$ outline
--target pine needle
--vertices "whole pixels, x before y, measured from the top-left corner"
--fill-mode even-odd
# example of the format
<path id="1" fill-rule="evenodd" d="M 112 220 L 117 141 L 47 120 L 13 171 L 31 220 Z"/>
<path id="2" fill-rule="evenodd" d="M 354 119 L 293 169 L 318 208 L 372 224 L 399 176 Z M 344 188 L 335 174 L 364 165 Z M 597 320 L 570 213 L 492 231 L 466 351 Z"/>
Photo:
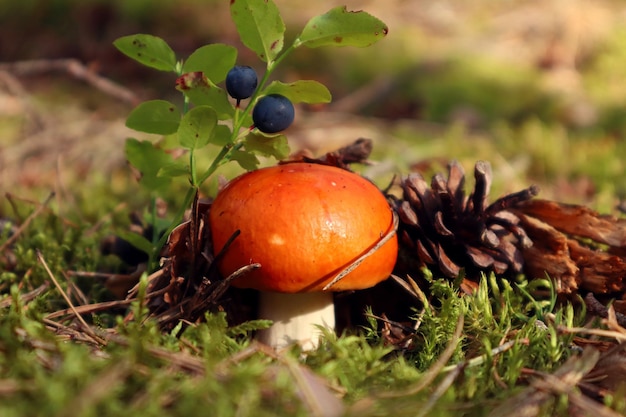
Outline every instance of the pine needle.
<path id="1" fill-rule="evenodd" d="M 54 276 L 46 262 L 43 256 L 39 250 L 37 250 L 37 257 L 40 263 L 42 264 L 48 275 L 76 317 L 90 337 L 95 340 L 98 344 L 103 345 L 107 344 L 106 340 L 97 335 L 89 325 L 85 321 L 81 315 L 79 314 L 71 300 Z"/>

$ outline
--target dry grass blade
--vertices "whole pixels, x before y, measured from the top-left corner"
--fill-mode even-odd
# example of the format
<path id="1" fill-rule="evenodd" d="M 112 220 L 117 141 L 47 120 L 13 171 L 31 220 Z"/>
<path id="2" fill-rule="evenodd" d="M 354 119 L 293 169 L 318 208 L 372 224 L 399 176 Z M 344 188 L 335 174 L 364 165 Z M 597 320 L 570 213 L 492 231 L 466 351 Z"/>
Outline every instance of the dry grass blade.
<path id="1" fill-rule="evenodd" d="M 54 332 L 59 340 L 64 340 L 92 345 L 94 344 L 93 338 L 83 330 L 80 330 L 43 317 L 42 321 L 50 331 Z M 93 351 L 94 355 L 101 356 L 107 356 L 103 350 L 94 349 Z M 103 338 L 108 336 L 103 335 Z M 50 349 L 51 350 L 53 349 L 52 345 Z"/>
<path id="2" fill-rule="evenodd" d="M 398 216 L 395 211 L 392 211 L 393 217 L 393 226 L 391 230 L 383 237 L 378 241 L 374 247 L 358 258 L 351 264 L 346 268 L 339 273 L 330 283 L 323 287 L 323 289 L 325 292 L 355 269 L 366 259 L 373 254 L 379 249 L 395 235 L 397 230 L 399 221 Z"/>
<path id="3" fill-rule="evenodd" d="M 157 359 L 165 361 L 172 369 L 193 375 L 202 376 L 206 374 L 206 365 L 204 360 L 200 357 L 194 356 L 184 351 L 174 352 L 155 345 L 145 347 L 145 352 Z M 89 343 L 93 342 L 91 336 L 87 337 L 86 332 L 44 318 L 43 323 L 59 335 L 66 337 L 74 341 Z M 130 347 L 132 343 L 128 338 L 119 334 L 112 332 L 102 333 L 102 338 L 105 338 L 107 343 L 113 343 L 123 347 Z M 219 380 L 225 377 L 225 373 L 217 369 L 214 372 L 215 378 Z M 94 350 L 94 354 L 100 355 L 104 357 L 108 357 L 107 353 L 101 350 Z"/>
<path id="4" fill-rule="evenodd" d="M 149 284 L 165 275 L 163 269 L 160 269 L 151 274 L 147 277 L 147 281 Z M 138 293 L 139 289 L 139 282 L 137 282 L 131 289 L 127 291 L 127 298 L 135 297 Z M 149 296 L 149 294 L 146 295 Z"/>
<path id="5" fill-rule="evenodd" d="M 608 327 L 620 333 L 621 334 L 626 336 L 626 329 L 624 325 L 620 323 L 619 323 L 617 314 L 613 306 L 610 306 L 608 310 L 608 314 L 606 322 Z"/>
<path id="6" fill-rule="evenodd" d="M 37 251 L 37 257 L 40 263 L 42 264 L 48 275 L 64 299 L 67 304 L 69 305 L 77 319 L 81 324 L 85 332 L 96 342 L 101 345 L 105 345 L 108 343 L 104 339 L 97 335 L 90 326 L 86 323 L 82 317 L 78 312 L 69 297 L 60 285 L 52 273 L 43 256 L 41 252 Z"/>
<path id="7" fill-rule="evenodd" d="M 123 299 L 127 297 L 131 289 L 135 287 L 141 276 L 146 270 L 147 265 L 145 264 L 139 264 L 134 271 L 126 274 L 120 274 L 104 273 L 85 271 L 68 271 L 68 275 L 74 277 L 84 277 L 103 280 L 106 288 L 118 299 Z"/>
<path id="8" fill-rule="evenodd" d="M 626 342 L 626 330 L 618 321 L 617 314 L 611 305 L 607 310 L 605 319 L 603 319 L 603 324 L 605 324 L 608 329 L 599 328 L 577 327 L 569 327 L 561 325 L 557 326 L 558 331 L 562 333 L 573 334 L 584 334 L 602 337 L 612 338 L 619 343 Z M 555 321 L 554 315 L 549 313 L 546 317 L 553 322 Z"/>
<path id="9" fill-rule="evenodd" d="M 397 329 L 405 334 L 409 334 L 403 338 L 411 337 L 410 336 L 415 334 L 415 330 L 411 327 L 405 325 L 399 322 L 391 320 L 386 317 L 384 313 L 380 316 L 374 314 L 364 313 L 365 317 L 373 318 L 385 324 L 385 329 L 388 327 Z M 387 331 L 383 330 L 383 336 L 384 338 Z M 395 342 L 394 345 L 396 345 L 399 343 Z"/>
<path id="10" fill-rule="evenodd" d="M 601 354 L 601 356 L 593 370 L 589 372 L 581 382 L 580 387 L 583 392 L 597 400 L 600 401 L 608 396 L 615 396 L 615 393 L 626 384 L 624 377 L 626 374 L 626 343 L 618 344 Z"/>
<path id="11" fill-rule="evenodd" d="M 412 296 L 419 302 L 423 304 L 426 308 L 430 308 L 426 295 L 414 280 L 409 276 L 404 280 L 396 275 L 392 274 L 391 278 L 394 282 L 402 287 L 406 292 Z"/>
<path id="12" fill-rule="evenodd" d="M 69 314 L 89 314 L 113 309 L 119 307 L 125 307 L 129 305 L 138 299 L 132 297 L 131 299 L 119 300 L 89 304 L 74 307 L 56 311 L 45 316 L 48 319 L 54 319 L 65 316 Z"/>
<path id="13" fill-rule="evenodd" d="M 20 294 L 20 299 L 23 303 L 27 303 L 31 301 L 40 295 L 46 292 L 50 286 L 48 283 L 45 283 L 31 291 L 24 294 Z M 7 308 L 13 304 L 13 299 L 10 297 L 0 301 L 0 308 Z"/>
<path id="14" fill-rule="evenodd" d="M 33 213 L 31 213 L 17 229 L 14 234 L 5 241 L 0 247 L 0 253 L 1 253 L 13 244 L 30 224 L 47 206 L 54 197 L 56 193 L 52 192 L 48 196 L 37 208 Z"/>
<path id="15" fill-rule="evenodd" d="M 429 386 L 442 371 L 454 353 L 461 338 L 464 322 L 464 316 L 460 314 L 455 331 L 451 338 L 450 342 L 434 364 L 433 364 L 418 382 L 412 386 L 402 391 L 381 394 L 379 398 L 398 398 L 417 394 L 425 388 Z"/>
<path id="16" fill-rule="evenodd" d="M 225 279 L 217 281 L 214 283 L 203 283 L 200 287 L 191 297 L 181 301 L 179 305 L 173 306 L 171 310 L 178 311 L 178 314 L 174 314 L 173 318 L 180 319 L 187 319 L 193 321 L 202 316 L 203 313 L 207 311 L 212 304 L 217 304 L 226 291 L 229 287 L 232 281 L 237 279 L 255 269 L 261 268 L 261 264 L 257 263 L 253 263 L 242 267 L 237 270 Z M 188 301 L 190 308 L 183 307 Z"/>
<path id="17" fill-rule="evenodd" d="M 511 415 L 512 410 L 515 410 L 515 415 L 521 417 L 534 417 L 539 415 L 542 406 L 550 399 L 556 395 L 564 394 L 569 396 L 574 393 L 577 385 L 587 373 L 591 371 L 598 361 L 600 354 L 597 350 L 589 348 L 583 351 L 582 355 L 570 357 L 564 364 L 551 375 L 543 375 L 535 373 L 539 377 L 532 382 L 530 386 L 518 394 L 502 403 L 489 414 L 489 417 L 507 417 Z M 613 417 L 615 413 L 609 414 L 596 414 L 599 416 L 609 416 Z"/>
<path id="18" fill-rule="evenodd" d="M 456 366 L 451 372 L 447 374 L 436 388 L 433 393 L 429 398 L 427 402 L 420 407 L 420 409 L 416 414 L 417 417 L 427 416 L 431 410 L 436 404 L 440 398 L 441 398 L 456 379 L 460 375 L 464 368 L 464 366 Z"/>
<path id="19" fill-rule="evenodd" d="M 573 372 L 561 378 L 551 375 L 546 375 L 541 379 L 534 380 L 532 384 L 538 391 L 543 393 L 547 391 L 553 393 L 553 395 L 563 394 L 568 396 L 570 407 L 570 415 L 592 415 L 600 417 L 615 417 L 621 415 L 592 399 L 573 388 L 580 383 L 584 374 L 590 371 L 589 369 L 581 369 L 581 372 Z"/>
<path id="20" fill-rule="evenodd" d="M 159 359 L 163 360 L 175 369 L 181 371 L 194 375 L 201 376 L 205 375 L 206 371 L 206 366 L 205 361 L 201 358 L 190 354 L 183 351 L 179 352 L 175 352 L 156 346 L 146 346 L 145 350 L 153 357 Z M 110 341 L 122 346 L 128 347 L 131 346 L 131 342 L 126 338 L 117 334 L 111 334 L 107 336 Z M 225 377 L 222 373 L 216 372 L 215 377 L 219 380 Z"/>
<path id="21" fill-rule="evenodd" d="M 297 386 L 297 393 L 300 398 L 309 411 L 311 417 L 338 417 L 344 415 L 344 405 L 329 389 L 325 380 L 313 373 L 310 369 L 291 360 L 285 359 L 283 361 L 286 365 Z"/>
<path id="22" fill-rule="evenodd" d="M 491 350 L 488 356 L 487 354 L 475 357 L 474 357 L 462 363 L 457 365 L 453 365 L 443 368 L 443 372 L 450 372 L 455 370 L 460 367 L 464 368 L 476 366 L 483 364 L 488 358 L 492 358 L 510 349 L 521 342 L 518 340 L 511 340 Z M 527 345 L 529 343 L 522 343 Z"/>
<path id="23" fill-rule="evenodd" d="M 219 374 L 226 374 L 228 368 L 253 355 L 259 353 L 272 358 L 278 361 L 286 367 L 294 381 L 296 388 L 296 393 L 305 406 L 308 410 L 310 416 L 317 417 L 338 417 L 344 414 L 344 405 L 330 390 L 327 382 L 322 378 L 314 373 L 307 367 L 298 363 L 293 359 L 289 357 L 277 354 L 275 350 L 259 342 L 253 341 L 252 344 L 243 350 L 231 356 L 217 365 L 213 370 Z M 280 368 L 278 365 L 274 365 L 266 370 L 270 377 L 275 378 Z"/>
<path id="24" fill-rule="evenodd" d="M 18 98 L 24 113 L 28 116 L 33 131 L 44 129 L 46 125 L 46 121 L 45 120 L 35 106 L 32 99 L 30 98 L 27 90 L 23 84 L 19 79 L 5 70 L 3 70 L 0 63 L 0 86 L 4 87 L 9 94 L 16 98 Z"/>
<path id="25" fill-rule="evenodd" d="M 570 414 L 572 417 L 577 416 L 612 417 L 623 417 L 623 414 L 614 411 L 579 392 L 572 392 L 569 397 L 569 400 L 571 405 L 570 410 Z"/>
<path id="26" fill-rule="evenodd" d="M 65 59 L 41 59 L 29 60 L 5 63 L 0 63 L 0 70 L 9 72 L 19 75 L 26 75 L 30 76 L 62 71 L 75 78 L 91 85 L 100 91 L 112 97 L 131 104 L 137 104 L 139 100 L 135 93 L 109 79 L 99 75 L 89 67 L 86 66 L 77 59 L 69 58 Z"/>
<path id="27" fill-rule="evenodd" d="M 581 327 L 570 327 L 560 326 L 556 328 L 561 333 L 584 334 L 591 335 L 610 338 L 614 338 L 621 343 L 626 342 L 626 334 L 616 331 L 600 329 Z"/>

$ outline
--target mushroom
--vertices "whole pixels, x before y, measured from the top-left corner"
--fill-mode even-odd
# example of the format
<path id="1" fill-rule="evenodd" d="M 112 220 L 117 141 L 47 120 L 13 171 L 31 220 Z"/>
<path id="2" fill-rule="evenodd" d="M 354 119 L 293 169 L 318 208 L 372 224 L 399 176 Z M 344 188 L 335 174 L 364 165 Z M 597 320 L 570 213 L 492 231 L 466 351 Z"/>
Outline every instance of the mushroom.
<path id="1" fill-rule="evenodd" d="M 262 266 L 232 281 L 235 287 L 259 289 L 259 318 L 273 320 L 273 326 L 257 333 L 257 339 L 271 346 L 281 348 L 297 342 L 306 350 L 317 346 L 320 327 L 334 329 L 335 317 L 332 291 L 358 290 L 368 288 L 389 277 L 396 261 L 398 245 L 395 234 L 394 215 L 385 197 L 375 185 L 359 175 L 336 167 L 298 162 L 269 167 L 246 173 L 234 179 L 219 192 L 212 205 L 209 216 L 214 249 L 218 254 L 237 230 L 241 234 L 225 249 L 217 264 L 221 274 L 226 277 L 247 264 L 258 263 Z"/>

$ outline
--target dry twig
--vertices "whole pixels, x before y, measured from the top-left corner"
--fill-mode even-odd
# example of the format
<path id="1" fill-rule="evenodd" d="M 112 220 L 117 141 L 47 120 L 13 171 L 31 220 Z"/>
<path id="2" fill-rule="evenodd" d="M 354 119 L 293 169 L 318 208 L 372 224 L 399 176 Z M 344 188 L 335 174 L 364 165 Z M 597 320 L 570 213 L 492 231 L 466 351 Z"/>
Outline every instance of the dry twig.
<path id="1" fill-rule="evenodd" d="M 52 199 L 56 193 L 50 193 L 43 203 L 39 205 L 35 211 L 28 216 L 17 229 L 14 234 L 5 241 L 0 247 L 0 253 L 13 244 L 30 224 L 47 206 Z"/>
<path id="2" fill-rule="evenodd" d="M 94 72 L 93 69 L 85 65 L 76 59 L 71 58 L 67 59 L 40 59 L 0 63 L 0 70 L 21 76 L 30 76 L 50 73 L 53 72 L 64 72 L 76 79 L 86 82 L 105 94 L 125 102 L 135 105 L 140 101 L 136 95 L 128 89 L 113 81 Z"/>

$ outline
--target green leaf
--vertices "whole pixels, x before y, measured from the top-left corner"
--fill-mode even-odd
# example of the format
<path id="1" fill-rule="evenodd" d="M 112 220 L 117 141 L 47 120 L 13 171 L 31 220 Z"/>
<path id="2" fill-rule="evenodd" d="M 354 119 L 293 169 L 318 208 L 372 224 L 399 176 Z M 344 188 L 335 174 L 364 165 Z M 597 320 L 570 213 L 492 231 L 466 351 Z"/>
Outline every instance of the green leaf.
<path id="1" fill-rule="evenodd" d="M 322 103 L 329 103 L 332 98 L 330 91 L 322 84 L 313 80 L 301 80 L 290 83 L 283 83 L 279 81 L 274 81 L 267 87 L 263 93 L 263 95 L 274 94 L 281 94 L 288 98 L 294 103 L 300 103 L 302 102 L 311 104 Z"/>
<path id="2" fill-rule="evenodd" d="M 143 236 L 139 234 L 126 230 L 116 230 L 116 234 L 122 239 L 126 241 L 136 248 L 150 255 L 154 249 L 152 242 Z"/>
<path id="3" fill-rule="evenodd" d="M 234 108 L 228 98 L 227 92 L 214 84 L 201 72 L 192 72 L 181 75 L 176 81 L 176 88 L 189 98 L 192 103 L 197 106 L 208 106 L 212 108 L 216 111 L 219 120 L 223 120 L 232 119 L 234 112 Z"/>
<path id="4" fill-rule="evenodd" d="M 180 113 L 174 104 L 164 100 L 150 100 L 142 103 L 132 110 L 126 121 L 126 126 L 132 129 L 142 132 L 165 135 L 174 133 L 178 130 L 178 126 L 180 122 Z"/>
<path id="5" fill-rule="evenodd" d="M 248 151 L 254 152 L 266 156 L 272 156 L 279 160 L 287 157 L 290 153 L 288 142 L 286 136 L 282 135 L 270 136 L 266 136 L 261 134 L 251 133 L 246 137 L 245 148 Z"/>
<path id="6" fill-rule="evenodd" d="M 158 170 L 157 175 L 159 177 L 165 177 L 170 178 L 189 175 L 189 166 L 181 162 L 177 161 L 173 161 L 173 162 L 162 167 Z"/>
<path id="7" fill-rule="evenodd" d="M 182 70 L 184 73 L 197 72 L 203 72 L 206 77 L 214 83 L 218 83 L 224 80 L 229 70 L 235 65 L 237 56 L 237 48 L 223 44 L 209 44 L 196 49 L 187 59 L 183 65 Z"/>
<path id="8" fill-rule="evenodd" d="M 244 45 L 256 53 L 263 62 L 272 62 L 283 48 L 284 38 L 285 26 L 278 9 L 272 0 L 231 0 L 231 16 L 239 34 L 241 40 Z"/>
<path id="9" fill-rule="evenodd" d="M 153 35 L 143 34 L 136 34 L 119 38 L 113 42 L 114 46 L 120 51 L 131 58 L 146 66 L 163 71 L 171 71 L 176 72 L 176 57 L 174 52 L 168 44 L 162 39 Z"/>
<path id="10" fill-rule="evenodd" d="M 224 146 L 232 142 L 232 130 L 227 125 L 218 124 L 216 128 L 213 136 L 210 141 L 210 143 L 219 146 Z"/>
<path id="11" fill-rule="evenodd" d="M 164 176 L 160 172 L 161 168 L 174 163 L 172 156 L 162 149 L 156 146 L 149 141 L 139 141 L 133 138 L 128 138 L 124 147 L 127 160 L 136 168 L 140 171 L 142 175 L 139 182 L 149 190 L 158 190 L 168 187 L 171 181 L 171 177 Z"/>
<path id="12" fill-rule="evenodd" d="M 298 38 L 294 43 L 295 46 L 303 45 L 311 48 L 315 48 L 323 46 L 348 46 L 363 47 L 368 46 L 378 41 L 387 35 L 388 29 L 384 22 L 373 16 L 365 12 L 361 11 L 352 12 L 347 10 L 346 6 L 340 6 L 332 9 L 328 12 L 322 15 L 316 16 L 309 21 Z"/>
<path id="13" fill-rule="evenodd" d="M 257 169 L 260 163 L 257 157 L 253 154 L 251 152 L 238 150 L 233 150 L 230 154 L 230 161 L 236 161 L 244 170 L 251 171 Z"/>
<path id="14" fill-rule="evenodd" d="M 178 137 L 181 147 L 189 149 L 197 149 L 203 147 L 208 144 L 211 137 L 217 124 L 217 114 L 213 109 L 207 106 L 200 106 L 192 109 L 185 114 L 182 119 L 178 131 Z"/>

